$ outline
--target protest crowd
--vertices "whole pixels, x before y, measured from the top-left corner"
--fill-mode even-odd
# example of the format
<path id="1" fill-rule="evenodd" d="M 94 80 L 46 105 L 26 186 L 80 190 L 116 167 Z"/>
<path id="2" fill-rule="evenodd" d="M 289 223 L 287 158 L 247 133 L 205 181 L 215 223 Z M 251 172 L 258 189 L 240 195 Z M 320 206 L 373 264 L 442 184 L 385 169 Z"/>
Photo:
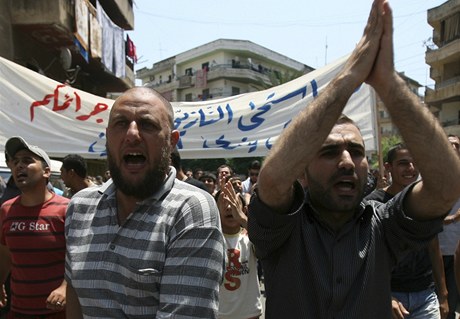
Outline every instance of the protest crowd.
<path id="1" fill-rule="evenodd" d="M 6 161 L 12 176 L 0 184 L 0 318 L 212 318 L 235 319 L 277 318 L 455 318 L 459 300 L 460 272 L 460 156 L 459 136 L 446 134 L 433 116 L 407 87 L 394 69 L 392 12 L 388 1 L 374 0 L 362 37 L 343 68 L 313 102 L 293 119 L 264 159 L 251 161 L 246 171 L 237 172 L 224 162 L 211 171 L 196 167 L 184 167 L 178 144 L 180 132 L 174 129 L 174 113 L 170 102 L 151 87 L 133 87 L 117 98 L 111 108 L 106 130 L 107 170 L 91 178 L 83 154 L 69 154 L 62 159 L 61 177 L 66 189 L 59 189 L 50 183 L 51 161 L 45 150 L 28 142 L 21 134 L 9 137 L 4 147 Z M 371 85 L 384 103 L 404 141 L 392 146 L 385 156 L 385 176 L 369 167 L 362 135 L 354 121 L 343 114 L 343 109 L 355 90 L 363 83 Z"/>

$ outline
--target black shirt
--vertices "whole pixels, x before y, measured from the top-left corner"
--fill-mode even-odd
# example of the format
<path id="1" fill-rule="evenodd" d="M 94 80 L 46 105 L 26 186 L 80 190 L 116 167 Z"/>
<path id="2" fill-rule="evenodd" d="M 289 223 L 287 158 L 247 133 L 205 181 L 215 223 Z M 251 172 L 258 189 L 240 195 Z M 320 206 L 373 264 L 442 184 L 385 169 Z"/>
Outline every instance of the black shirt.
<path id="1" fill-rule="evenodd" d="M 354 218 L 344 225 L 339 232 L 334 232 L 318 218 L 318 214 L 311 206 L 300 185 L 296 185 L 295 198 L 292 210 L 286 214 L 277 214 L 259 200 L 258 195 L 253 196 L 249 209 L 248 231 L 250 239 L 255 246 L 257 255 L 261 260 L 265 276 L 266 300 L 266 318 L 378 318 L 391 319 L 390 277 L 391 270 L 403 253 L 426 244 L 442 228 L 442 218 L 430 221 L 416 221 L 406 216 L 403 211 L 403 200 L 410 188 L 400 193 L 385 205 L 374 201 L 362 201 L 356 211 Z"/>
<path id="2" fill-rule="evenodd" d="M 425 246 L 419 250 L 409 252 L 398 264 L 392 271 L 391 280 L 391 290 L 395 292 L 416 292 L 426 290 L 434 287 L 434 281 L 432 273 L 432 265 L 428 250 Z M 374 191 L 365 198 L 369 200 L 374 200 L 385 203 L 395 196 L 381 189 L 379 189 Z"/>

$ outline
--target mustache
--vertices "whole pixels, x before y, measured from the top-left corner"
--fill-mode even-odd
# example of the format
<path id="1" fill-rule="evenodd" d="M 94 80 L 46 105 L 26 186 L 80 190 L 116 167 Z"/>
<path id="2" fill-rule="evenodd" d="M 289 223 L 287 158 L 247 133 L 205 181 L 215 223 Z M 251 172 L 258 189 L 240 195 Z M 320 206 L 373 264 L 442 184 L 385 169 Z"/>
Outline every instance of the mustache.
<path id="1" fill-rule="evenodd" d="M 351 176 L 357 178 L 355 175 L 355 171 L 356 170 L 352 169 L 341 168 L 331 176 L 330 180 L 333 181 L 339 179 L 344 176 L 349 177 Z"/>

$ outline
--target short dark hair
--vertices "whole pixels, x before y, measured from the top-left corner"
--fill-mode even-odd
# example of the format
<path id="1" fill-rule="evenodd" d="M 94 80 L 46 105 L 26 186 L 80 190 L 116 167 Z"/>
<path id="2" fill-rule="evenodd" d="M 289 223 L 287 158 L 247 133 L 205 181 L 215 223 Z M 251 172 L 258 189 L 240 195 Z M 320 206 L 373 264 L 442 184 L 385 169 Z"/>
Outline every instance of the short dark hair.
<path id="1" fill-rule="evenodd" d="M 223 168 L 227 167 L 229 169 L 230 173 L 230 175 L 233 175 L 233 170 L 230 166 L 226 164 L 224 164 L 220 165 L 217 169 L 217 173 L 219 173 L 220 169 Z"/>
<path id="2" fill-rule="evenodd" d="M 358 127 L 356 123 L 350 118 L 344 114 L 341 114 L 339 118 L 337 119 L 336 124 L 344 124 L 346 123 L 356 125 L 354 126 Z"/>
<path id="3" fill-rule="evenodd" d="M 356 127 L 361 134 L 361 131 L 359 127 L 356 122 L 344 114 L 341 114 L 339 118 L 337 120 L 335 124 L 335 125 L 346 124 L 350 124 Z"/>
<path id="4" fill-rule="evenodd" d="M 385 162 L 390 163 L 390 164 L 395 160 L 397 151 L 402 150 L 406 150 L 407 148 L 407 146 L 403 143 L 398 143 L 390 148 L 387 153 Z"/>
<path id="5" fill-rule="evenodd" d="M 260 170 L 261 166 L 261 165 L 260 161 L 256 160 L 255 160 L 251 162 L 249 166 L 249 170 L 250 169 Z"/>
<path id="6" fill-rule="evenodd" d="M 63 160 L 62 161 L 62 167 L 66 169 L 68 171 L 72 169 L 79 177 L 84 178 L 87 176 L 87 165 L 85 159 L 81 156 L 77 154 L 70 154 L 66 156 L 65 156 Z"/>
<path id="7" fill-rule="evenodd" d="M 207 171 L 205 172 L 204 172 L 202 176 L 198 179 L 201 181 L 203 181 L 205 179 L 212 179 L 216 184 L 217 179 L 215 174 L 214 176 L 214 174 Z"/>

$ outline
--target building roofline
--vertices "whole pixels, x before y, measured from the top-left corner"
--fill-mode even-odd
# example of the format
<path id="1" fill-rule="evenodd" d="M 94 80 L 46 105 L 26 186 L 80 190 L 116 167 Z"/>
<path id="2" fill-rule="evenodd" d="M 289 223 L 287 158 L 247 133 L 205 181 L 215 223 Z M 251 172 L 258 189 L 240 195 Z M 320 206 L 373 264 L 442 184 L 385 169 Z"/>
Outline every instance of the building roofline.
<path id="1" fill-rule="evenodd" d="M 249 53 L 259 55 L 265 58 L 273 55 L 274 59 L 269 59 L 279 63 L 281 63 L 294 69 L 301 70 L 306 68 L 315 69 L 311 67 L 274 51 L 252 42 L 248 40 L 226 39 L 221 38 L 183 52 L 175 55 L 176 61 L 177 64 L 206 55 L 208 55 L 213 52 L 225 50 L 246 51 Z"/>

